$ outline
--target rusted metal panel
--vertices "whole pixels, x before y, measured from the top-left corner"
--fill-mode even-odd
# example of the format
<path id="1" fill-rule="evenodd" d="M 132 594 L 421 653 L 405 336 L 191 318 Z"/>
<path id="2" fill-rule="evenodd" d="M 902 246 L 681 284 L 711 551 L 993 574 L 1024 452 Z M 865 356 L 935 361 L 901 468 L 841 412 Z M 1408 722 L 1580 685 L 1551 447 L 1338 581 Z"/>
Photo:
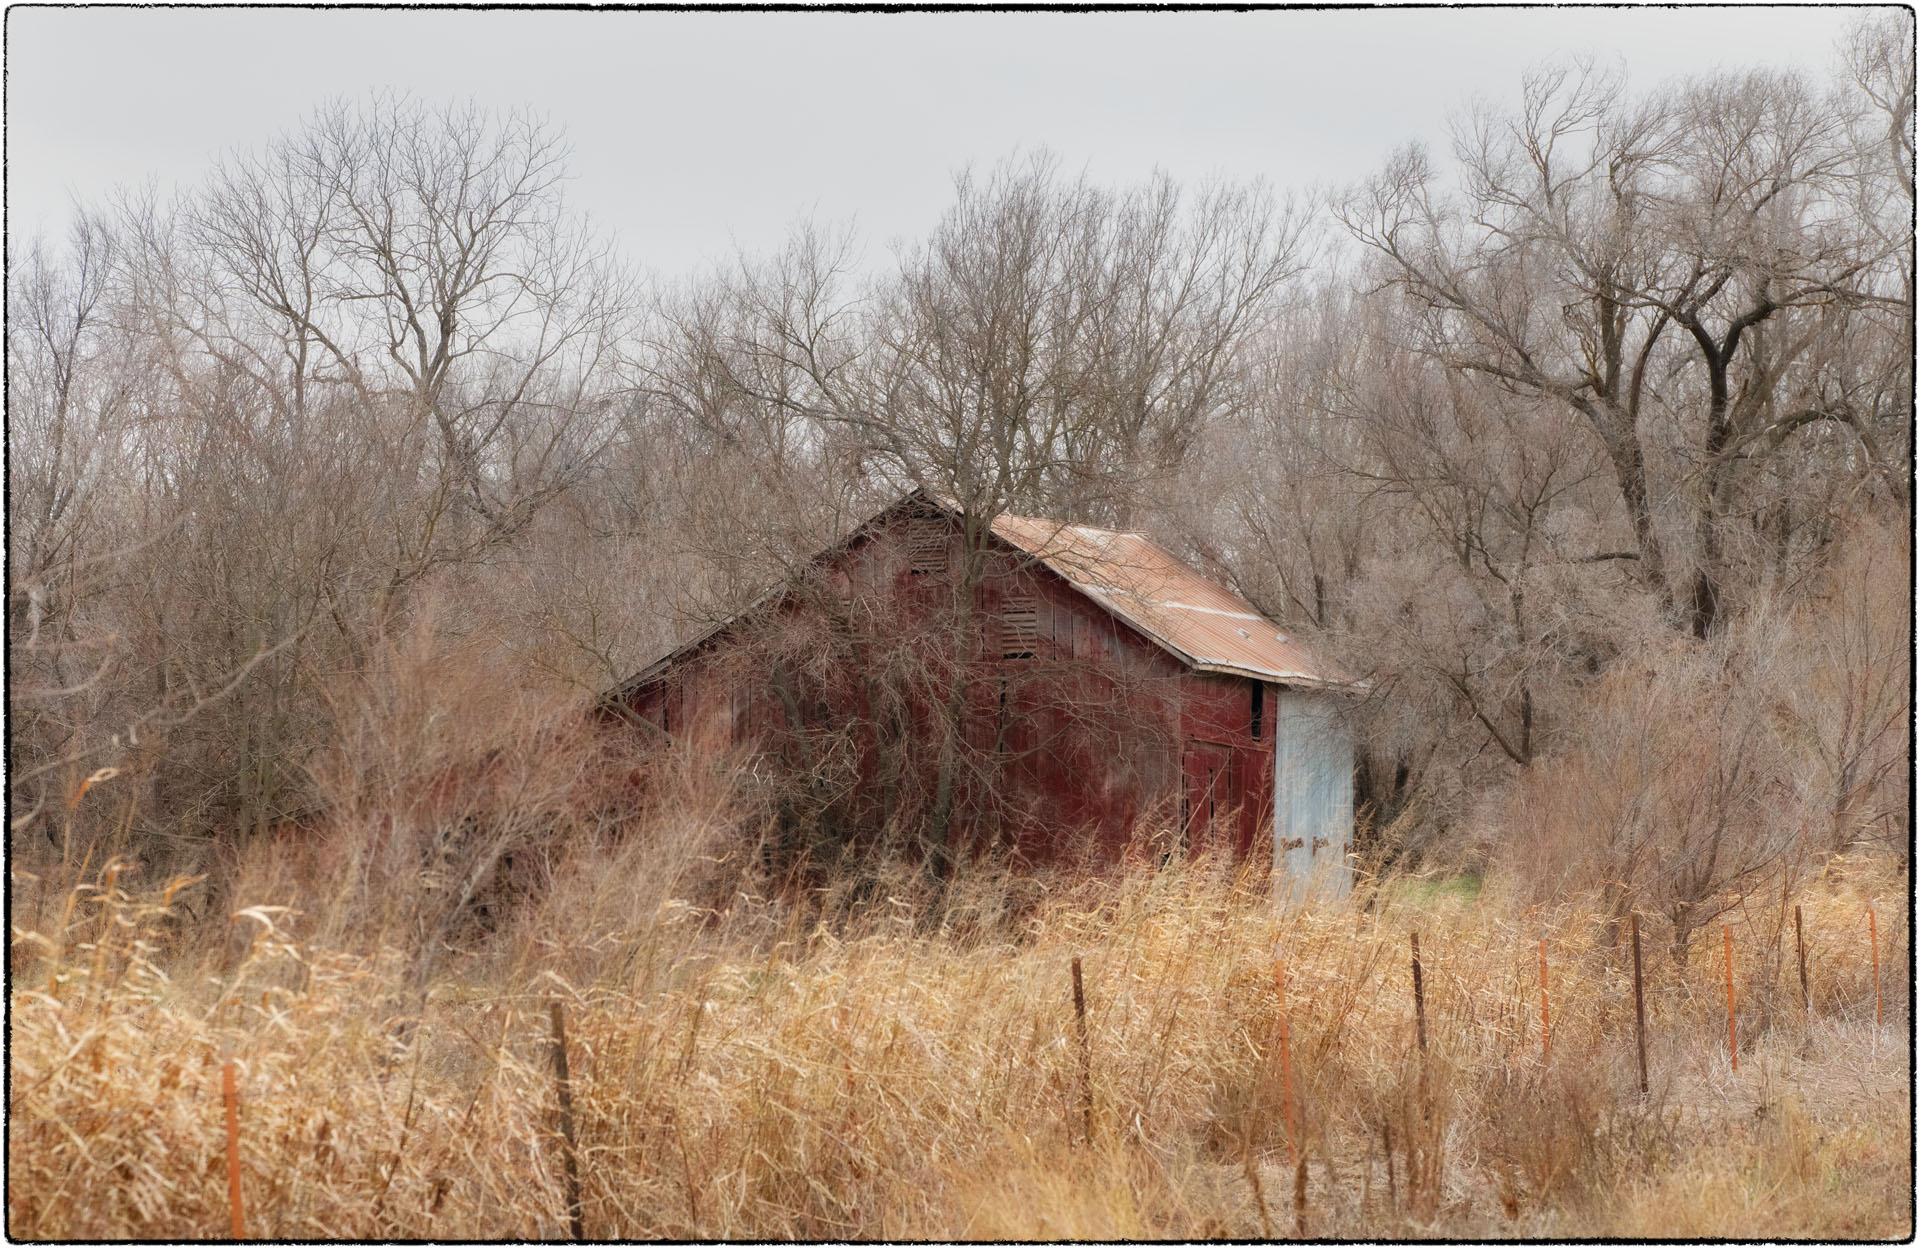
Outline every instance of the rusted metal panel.
<path id="1" fill-rule="evenodd" d="M 1274 831 L 1277 873 L 1282 892 L 1293 899 L 1345 896 L 1351 886 L 1350 844 L 1353 824 L 1353 747 L 1343 709 L 1335 699 L 1315 693 L 1281 691 L 1275 702 L 1275 802 Z"/>

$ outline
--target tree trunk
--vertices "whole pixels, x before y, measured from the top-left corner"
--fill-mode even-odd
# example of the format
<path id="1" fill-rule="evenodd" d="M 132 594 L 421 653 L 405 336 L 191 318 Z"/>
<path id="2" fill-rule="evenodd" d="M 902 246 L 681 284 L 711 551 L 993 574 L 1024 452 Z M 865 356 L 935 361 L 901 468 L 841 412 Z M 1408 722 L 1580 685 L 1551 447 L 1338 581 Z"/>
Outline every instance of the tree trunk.
<path id="1" fill-rule="evenodd" d="M 947 879 L 953 868 L 952 824 L 971 662 L 975 596 L 983 578 L 982 555 L 971 532 L 973 516 L 968 513 L 959 583 L 952 592 L 952 625 L 951 636 L 952 686 L 942 706 L 934 804 L 928 826 L 929 872 L 936 881 Z"/>
<path id="2" fill-rule="evenodd" d="M 1649 501 L 1645 465 L 1636 425 L 1624 417 L 1609 413 L 1607 418 L 1593 420 L 1612 465 L 1635 538 L 1635 546 L 1644 575 L 1654 588 L 1672 603 L 1673 599 L 1666 573 L 1663 548 L 1658 535 Z"/>

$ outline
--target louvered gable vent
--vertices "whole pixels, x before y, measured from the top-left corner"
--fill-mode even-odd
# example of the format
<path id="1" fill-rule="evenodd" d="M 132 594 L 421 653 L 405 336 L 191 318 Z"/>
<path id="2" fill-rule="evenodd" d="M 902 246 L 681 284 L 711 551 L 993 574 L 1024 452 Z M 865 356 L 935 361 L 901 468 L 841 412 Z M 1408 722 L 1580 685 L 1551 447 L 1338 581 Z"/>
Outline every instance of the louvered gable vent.
<path id="1" fill-rule="evenodd" d="M 914 518 L 909 523 L 908 543 L 909 551 L 909 570 L 912 575 L 939 575 L 947 572 L 949 532 L 946 523 L 936 518 Z"/>
<path id="2" fill-rule="evenodd" d="M 1007 599 L 1003 606 L 1001 623 L 1002 653 L 1004 659 L 1029 659 L 1034 657 L 1037 636 L 1038 616 L 1037 604 L 1030 598 Z"/>

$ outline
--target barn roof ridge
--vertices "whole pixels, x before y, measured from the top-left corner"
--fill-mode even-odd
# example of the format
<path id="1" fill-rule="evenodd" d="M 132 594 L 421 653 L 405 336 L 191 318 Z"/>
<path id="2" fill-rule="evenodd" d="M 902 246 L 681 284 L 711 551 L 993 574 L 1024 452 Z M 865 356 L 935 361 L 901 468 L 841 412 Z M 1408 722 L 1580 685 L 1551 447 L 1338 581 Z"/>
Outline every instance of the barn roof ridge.
<path id="1" fill-rule="evenodd" d="M 1361 690 L 1368 684 L 1306 650 L 1289 633 L 1232 590 L 1201 573 L 1142 532 L 1113 529 L 1002 512 L 993 518 L 990 531 L 1005 543 L 1028 554 L 1071 587 L 1194 670 L 1247 677 L 1309 688 Z M 670 649 L 608 692 L 612 698 L 643 686 L 677 660 L 780 597 L 789 586 L 783 581 L 767 588 L 744 607 Z M 930 504 L 958 520 L 967 512 L 957 501 L 918 487 L 900 496 L 811 557 L 814 564 L 841 554 L 888 517 L 917 503 Z M 1257 622 L 1257 629 L 1223 622 Z M 1149 591 L 1178 591 L 1177 597 Z"/>

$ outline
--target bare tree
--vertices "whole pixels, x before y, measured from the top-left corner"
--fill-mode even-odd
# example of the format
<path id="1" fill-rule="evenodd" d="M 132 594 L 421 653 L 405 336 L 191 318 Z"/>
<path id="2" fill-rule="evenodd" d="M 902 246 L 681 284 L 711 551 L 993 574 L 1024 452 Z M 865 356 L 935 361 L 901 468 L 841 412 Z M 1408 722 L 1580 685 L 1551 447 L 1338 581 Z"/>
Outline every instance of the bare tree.
<path id="1" fill-rule="evenodd" d="M 619 391 L 607 366 L 630 313 L 629 284 L 605 243 L 567 208 L 562 192 L 564 144 L 539 121 L 380 97 L 360 106 L 337 103 L 257 153 L 236 153 L 172 206 L 147 193 L 126 194 L 110 214 L 84 215 L 65 257 L 46 254 L 9 274 L 14 582 L 9 588 L 15 711 L 43 718 L 13 758 L 15 787 L 58 775 L 70 795 L 84 772 L 109 763 L 135 774 L 113 792 L 139 796 L 121 823 L 202 845 L 209 831 L 272 824 L 312 800 L 305 760 L 328 728 L 324 694 L 335 680 L 365 667 L 380 637 L 400 625 L 412 589 L 432 576 L 469 576 L 524 536 L 540 509 L 587 477 L 616 425 Z M 73 671 L 85 651 L 97 659 L 85 678 Z"/>
<path id="2" fill-rule="evenodd" d="M 1449 195 L 1422 153 L 1407 152 L 1340 208 L 1346 227 L 1380 260 L 1382 278 L 1405 295 L 1410 340 L 1449 368 L 1490 376 L 1519 393 L 1556 401 L 1579 413 L 1608 455 L 1641 569 L 1699 636 L 1722 615 L 1723 535 L 1757 455 L 1796 420 L 1776 404 L 1783 380 L 1820 338 L 1834 310 L 1872 299 L 1871 275 L 1889 260 L 1887 243 L 1852 226 L 1840 206 L 1852 152 L 1839 122 L 1797 77 L 1756 74 L 1718 77 L 1635 102 L 1616 80 L 1581 67 L 1531 75 L 1517 114 L 1482 113 L 1464 126 L 1455 146 L 1463 186 Z M 1676 539 L 1684 543 L 1684 566 L 1669 556 Z M 1667 447 L 1675 463 L 1656 477 Z"/>
<path id="3" fill-rule="evenodd" d="M 1808 827 L 1823 832 L 1815 841 L 1815 851 L 1841 850 L 1860 839 L 1903 848 L 1900 821 L 1911 802 L 1908 730 L 1911 724 L 1912 630 L 1911 534 L 1873 517 L 1858 517 L 1834 544 L 1834 558 L 1815 580 L 1815 588 L 1795 609 L 1800 669 L 1788 679 L 1782 728 L 1801 759 L 1807 783 Z"/>
<path id="4" fill-rule="evenodd" d="M 1664 915 L 1671 926 L 1671 954 L 1684 963 L 1692 934 L 1767 883 L 1801 868 L 1803 810 L 1794 792 L 1792 754 L 1776 726 L 1773 701 L 1754 693 L 1791 671 L 1789 637 L 1779 616 L 1770 612 L 1729 626 L 1701 649 L 1655 639 L 1598 681 L 1585 702 L 1585 719 L 1564 749 L 1514 787 L 1504 813 L 1513 826 L 1497 856 L 1539 898 L 1586 892 L 1598 897 L 1616 932 L 1636 907 Z"/>
<path id="5" fill-rule="evenodd" d="M 437 500 L 457 505 L 452 533 L 436 534 L 439 544 L 484 543 L 517 532 L 540 503 L 583 475 L 607 437 L 608 405 L 603 378 L 630 311 L 628 283 L 608 249 L 567 206 L 562 191 L 567 149 L 557 132 L 527 115 L 493 118 L 471 105 L 430 108 L 414 100 L 377 97 L 357 107 L 339 101 L 320 110 L 306 127 L 256 153 L 229 157 L 185 211 L 185 231 L 207 259 L 210 281 L 200 312 L 206 347 L 237 367 L 258 371 L 283 393 L 289 418 L 300 419 L 317 388 L 345 394 L 361 409 L 431 433 Z"/>
<path id="6" fill-rule="evenodd" d="M 77 214 L 64 255 L 37 241 L 10 260 L 7 296 L 8 518 L 8 678 L 12 718 L 9 759 L 10 791 L 21 804 L 14 817 L 16 828 L 54 810 L 79 780 L 52 774 L 64 762 L 70 770 L 84 760 L 80 738 L 106 693 L 104 681 L 118 654 L 112 632 L 97 627 L 99 590 L 115 552 L 135 541 L 111 505 L 121 479 L 138 373 L 126 344 L 112 333 L 106 306 L 115 258 L 114 239 L 99 218 Z"/>

